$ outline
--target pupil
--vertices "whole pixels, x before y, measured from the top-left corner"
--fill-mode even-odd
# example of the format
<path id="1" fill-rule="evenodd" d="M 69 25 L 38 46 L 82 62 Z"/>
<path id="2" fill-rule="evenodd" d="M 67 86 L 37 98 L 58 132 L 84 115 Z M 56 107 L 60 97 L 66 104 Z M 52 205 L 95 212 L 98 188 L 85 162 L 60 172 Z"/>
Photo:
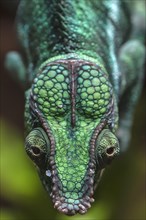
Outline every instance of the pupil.
<path id="1" fill-rule="evenodd" d="M 32 147 L 32 150 L 35 155 L 39 155 L 40 153 L 40 149 L 36 147 Z"/>
<path id="2" fill-rule="evenodd" d="M 114 147 L 111 147 L 106 150 L 107 155 L 112 155 L 114 152 Z"/>

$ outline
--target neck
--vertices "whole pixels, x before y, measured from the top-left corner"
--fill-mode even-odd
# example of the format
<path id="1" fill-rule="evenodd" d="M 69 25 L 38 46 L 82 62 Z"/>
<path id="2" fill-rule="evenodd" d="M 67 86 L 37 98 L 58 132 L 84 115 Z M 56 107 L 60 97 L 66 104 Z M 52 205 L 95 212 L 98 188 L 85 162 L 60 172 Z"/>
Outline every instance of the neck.
<path id="1" fill-rule="evenodd" d="M 114 25 L 109 25 L 111 19 L 107 16 L 111 10 L 108 6 L 107 1 L 70 1 L 66 0 L 62 1 L 57 1 L 53 0 L 47 1 L 42 1 L 32 0 L 28 6 L 27 1 L 22 1 L 22 3 L 19 10 L 18 17 L 20 24 L 18 24 L 18 30 L 21 34 L 22 31 L 25 35 L 24 47 L 27 47 L 26 40 L 27 38 L 29 42 L 27 50 L 30 61 L 35 69 L 42 64 L 46 59 L 56 56 L 71 53 L 80 53 L 85 55 L 89 57 L 94 57 L 95 59 L 100 56 L 105 64 L 106 65 L 108 64 L 107 60 L 111 49 L 110 46 L 111 41 L 114 35 L 114 31 L 111 30 Z M 117 4 L 113 7 L 118 7 Z M 112 34 L 109 33 L 109 29 L 110 30 Z M 34 7 L 35 4 L 38 7 Z"/>
<path id="2" fill-rule="evenodd" d="M 31 0 L 28 5 L 26 1 L 22 1 L 18 15 L 18 31 L 24 35 L 22 41 L 23 45 L 26 49 L 27 56 L 29 60 L 29 73 L 36 75 L 39 66 L 47 60 L 54 57 L 61 55 L 73 54 L 85 56 L 90 58 L 94 58 L 99 66 L 104 66 L 107 72 L 113 76 L 110 77 L 114 79 L 115 75 L 119 72 L 116 59 L 115 50 L 117 46 L 116 35 L 117 26 L 121 26 L 121 20 L 119 21 L 120 12 L 123 8 L 120 9 L 119 1 L 115 1 L 111 0 L 107 1 L 85 1 L 81 1 L 73 0 L 75 1 L 63 0 L 65 1 L 53 0 L 45 1 Z M 121 43 L 121 41 L 118 37 L 118 42 Z M 38 7 L 34 7 L 35 4 Z M 117 92 L 118 88 L 116 88 Z"/>

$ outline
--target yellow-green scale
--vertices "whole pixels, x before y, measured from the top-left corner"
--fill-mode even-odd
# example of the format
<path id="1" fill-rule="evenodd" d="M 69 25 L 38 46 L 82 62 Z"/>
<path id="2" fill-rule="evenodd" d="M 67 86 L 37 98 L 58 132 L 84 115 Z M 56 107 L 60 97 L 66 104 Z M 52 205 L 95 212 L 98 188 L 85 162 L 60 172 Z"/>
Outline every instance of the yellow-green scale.
<path id="1" fill-rule="evenodd" d="M 84 116 L 77 115 L 78 121 L 74 130 L 72 130 L 70 125 L 66 118 L 59 118 L 54 120 L 54 118 L 48 117 L 47 118 L 55 139 L 55 162 L 59 179 L 62 185 L 61 196 L 63 196 L 67 199 L 69 198 L 75 200 L 82 197 L 83 192 L 82 188 L 88 167 L 89 162 L 90 158 L 89 151 L 89 145 L 90 139 L 95 128 L 99 124 L 100 120 L 96 120 L 96 122 L 90 119 L 86 119 Z"/>

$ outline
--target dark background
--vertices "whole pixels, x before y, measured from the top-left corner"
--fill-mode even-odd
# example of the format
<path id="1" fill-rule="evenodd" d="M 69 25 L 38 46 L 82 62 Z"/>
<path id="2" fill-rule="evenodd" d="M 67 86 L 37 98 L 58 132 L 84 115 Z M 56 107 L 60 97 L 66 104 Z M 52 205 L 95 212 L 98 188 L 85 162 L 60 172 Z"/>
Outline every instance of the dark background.
<path id="1" fill-rule="evenodd" d="M 88 213 L 82 216 L 78 215 L 73 217 L 66 217 L 54 210 L 51 202 L 45 191 L 43 189 L 34 167 L 26 155 L 24 150 L 23 143 L 24 139 L 23 135 L 24 129 L 24 121 L 23 117 L 24 111 L 24 92 L 22 87 L 12 78 L 4 67 L 4 60 L 7 52 L 13 50 L 20 50 L 15 31 L 14 21 L 17 5 L 17 1 L 10 1 L 0 1 L 0 13 L 1 17 L 0 24 L 0 70 L 1 82 L 0 86 L 1 90 L 0 96 L 1 94 L 0 108 L 1 112 L 0 116 L 1 122 L 0 132 L 1 138 L 0 140 L 1 144 L 1 214 L 0 219 L 5 220 L 39 220 L 43 219 L 70 220 L 82 219 L 99 220 L 143 220 L 146 218 L 145 207 L 146 200 L 145 198 L 146 194 L 145 183 L 146 185 L 145 166 L 145 155 L 146 135 L 145 131 L 146 125 L 146 108 L 145 104 L 146 94 L 146 85 L 144 82 L 144 87 L 136 109 L 132 134 L 132 139 L 128 151 L 122 155 L 107 168 L 96 192 L 96 201 L 92 206 Z"/>

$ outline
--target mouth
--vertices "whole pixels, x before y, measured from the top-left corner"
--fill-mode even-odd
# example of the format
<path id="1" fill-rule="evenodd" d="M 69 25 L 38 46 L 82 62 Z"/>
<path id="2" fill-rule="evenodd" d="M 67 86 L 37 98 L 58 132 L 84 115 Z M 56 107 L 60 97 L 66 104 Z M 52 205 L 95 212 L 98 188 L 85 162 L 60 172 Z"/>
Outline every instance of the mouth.
<path id="1" fill-rule="evenodd" d="M 51 180 L 51 175 L 50 171 L 47 170 L 46 172 L 47 176 L 43 182 L 46 189 L 49 193 L 52 198 L 52 200 L 54 204 L 54 208 L 55 208 L 60 212 L 66 215 L 70 216 L 74 215 L 78 213 L 81 214 L 85 214 L 89 208 L 90 208 L 92 203 L 94 202 L 94 198 L 93 197 L 94 191 L 101 178 L 103 171 L 104 170 L 99 170 L 98 175 L 97 174 L 95 183 L 92 182 L 94 182 L 92 177 L 88 178 L 85 183 L 81 191 L 83 192 L 77 192 L 63 191 L 59 185 L 61 184 L 52 184 L 54 185 L 51 190 L 51 194 L 48 186 L 48 181 L 53 181 L 54 183 L 54 178 Z M 55 181 L 56 182 L 57 178 Z"/>
<path id="2" fill-rule="evenodd" d="M 86 196 L 82 199 L 71 199 L 61 198 L 60 200 L 56 200 L 55 204 L 54 205 L 54 209 L 55 207 L 58 211 L 70 216 L 73 215 L 78 214 L 76 213 L 82 214 L 86 213 L 89 208 L 91 207 L 91 203 L 94 202 L 94 199 L 89 197 L 90 196 Z"/>

